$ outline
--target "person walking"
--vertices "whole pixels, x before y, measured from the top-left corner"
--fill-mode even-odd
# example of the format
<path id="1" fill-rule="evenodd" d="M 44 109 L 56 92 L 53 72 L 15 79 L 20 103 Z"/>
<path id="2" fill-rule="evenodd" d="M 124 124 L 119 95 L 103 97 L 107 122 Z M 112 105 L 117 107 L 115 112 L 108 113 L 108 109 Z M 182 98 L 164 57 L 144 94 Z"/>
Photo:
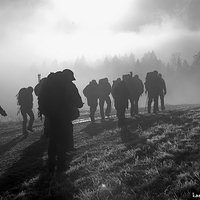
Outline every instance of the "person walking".
<path id="1" fill-rule="evenodd" d="M 33 89 L 30 85 L 28 88 L 21 88 L 17 96 L 18 104 L 20 106 L 20 110 L 22 115 L 23 120 L 22 125 L 22 131 L 24 136 L 27 136 L 28 132 L 28 131 L 33 132 L 33 127 L 34 118 L 34 114 L 32 108 L 33 110 Z M 30 118 L 28 125 L 27 127 L 27 116 L 31 117 Z"/>
<path id="2" fill-rule="evenodd" d="M 105 119 L 105 115 L 109 118 L 111 110 L 111 100 L 109 95 L 111 94 L 111 86 L 108 80 L 108 78 L 102 78 L 104 79 L 100 79 L 99 82 L 98 87 L 99 85 L 99 102 L 100 110 L 101 120 L 104 121 Z M 107 106 L 104 114 L 104 105 L 106 101 Z"/>
<path id="3" fill-rule="evenodd" d="M 161 106 L 161 110 L 164 111 L 165 109 L 164 97 L 166 94 L 167 93 L 165 81 L 162 77 L 162 74 L 160 73 L 158 74 L 159 78 L 159 83 L 160 81 L 159 86 L 159 94 L 158 98 L 160 99 Z"/>
<path id="4" fill-rule="evenodd" d="M 146 89 L 145 94 L 149 95 L 148 96 L 148 113 L 151 113 L 151 106 L 152 102 L 154 103 L 153 106 L 153 113 L 155 113 L 155 115 L 158 111 L 158 103 L 159 87 L 159 80 L 158 71 L 154 71 L 152 72 L 148 72 L 146 76 L 145 87 L 145 91 Z"/>
<path id="5" fill-rule="evenodd" d="M 113 88 L 112 93 L 114 100 L 114 105 L 117 112 L 118 123 L 118 127 L 122 129 L 126 129 L 125 118 L 125 112 L 128 107 L 129 92 L 124 79 L 124 77 L 123 75 L 123 80 L 118 79 L 118 80 L 119 81 L 115 82 L 115 86 Z"/>
<path id="6" fill-rule="evenodd" d="M 95 122 L 95 118 L 94 116 L 97 108 L 99 95 L 98 85 L 96 81 L 97 80 L 93 80 L 84 88 L 83 93 L 84 95 L 87 99 L 87 103 L 90 108 L 90 115 L 89 115 L 91 119 L 91 122 Z"/>

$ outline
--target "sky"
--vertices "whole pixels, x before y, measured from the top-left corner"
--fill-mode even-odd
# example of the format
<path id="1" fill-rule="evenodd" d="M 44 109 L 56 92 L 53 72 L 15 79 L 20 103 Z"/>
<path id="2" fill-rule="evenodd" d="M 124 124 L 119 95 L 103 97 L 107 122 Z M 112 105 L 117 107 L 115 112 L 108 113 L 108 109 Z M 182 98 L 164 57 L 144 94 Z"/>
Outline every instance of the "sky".
<path id="1" fill-rule="evenodd" d="M 83 55 L 90 60 L 94 60 L 107 55 L 123 54 L 132 52 L 138 57 L 142 56 L 145 52 L 154 50 L 160 59 L 168 61 L 173 53 L 177 52 L 190 61 L 199 50 L 200 44 L 200 0 L 96 0 L 0 0 L 0 87 L 1 93 L 0 100 L 0 104 L 11 113 L 16 112 L 16 93 L 22 87 L 37 84 L 37 74 L 42 71 L 46 76 L 51 70 L 58 70 L 50 68 L 40 69 L 41 63 L 54 59 L 61 61 L 76 58 Z"/>

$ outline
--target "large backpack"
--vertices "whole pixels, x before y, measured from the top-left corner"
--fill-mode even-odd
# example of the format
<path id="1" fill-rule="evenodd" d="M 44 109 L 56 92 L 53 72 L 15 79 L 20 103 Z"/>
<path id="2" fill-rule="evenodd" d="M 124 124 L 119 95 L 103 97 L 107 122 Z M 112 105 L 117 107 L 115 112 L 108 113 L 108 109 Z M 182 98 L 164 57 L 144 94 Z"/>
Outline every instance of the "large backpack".
<path id="1" fill-rule="evenodd" d="M 25 106 L 27 104 L 27 100 L 28 96 L 27 93 L 27 89 L 25 88 L 21 88 L 18 93 L 17 96 L 18 105 L 23 106 Z"/>
<path id="2" fill-rule="evenodd" d="M 38 106 L 39 114 L 42 115 L 42 114 L 46 116 L 52 115 L 56 115 L 60 111 L 61 103 L 62 102 L 60 102 L 62 98 L 61 95 L 63 94 L 61 91 L 61 83 L 59 86 L 60 76 L 58 76 L 58 73 L 51 73 L 47 78 L 47 79 L 41 88 L 38 96 Z"/>
<path id="3" fill-rule="evenodd" d="M 80 114 L 78 109 L 76 105 L 72 105 L 77 102 L 72 102 L 74 101 L 70 99 L 70 94 L 74 92 L 75 91 L 71 91 L 71 89 L 67 87 L 68 84 L 64 81 L 63 80 L 61 72 L 57 72 L 55 73 L 51 73 L 47 78 L 45 82 L 41 88 L 38 98 L 38 102 L 39 108 L 38 106 L 39 113 L 40 115 L 44 115 L 51 118 L 57 118 L 59 121 L 60 117 L 64 117 L 66 121 L 67 120 L 71 121 L 78 118 Z M 73 84 L 69 82 L 71 86 Z"/>

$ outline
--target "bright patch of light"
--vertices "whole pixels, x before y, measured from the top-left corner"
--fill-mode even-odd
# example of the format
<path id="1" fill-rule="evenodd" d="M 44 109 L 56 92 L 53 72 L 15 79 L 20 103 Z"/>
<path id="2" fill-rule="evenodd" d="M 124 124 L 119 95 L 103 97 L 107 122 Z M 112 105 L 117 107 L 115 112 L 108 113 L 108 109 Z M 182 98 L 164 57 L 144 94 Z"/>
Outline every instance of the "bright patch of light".
<path id="1" fill-rule="evenodd" d="M 53 11 L 57 17 L 68 19 L 82 28 L 87 29 L 101 28 L 105 28 L 117 22 L 120 18 L 124 16 L 126 12 L 129 7 L 131 0 L 126 0 L 126 2 L 123 0 L 72 0 L 53 0 L 53 5 L 54 9 Z"/>
<path id="2" fill-rule="evenodd" d="M 152 25 L 144 26 L 139 33 L 133 32 L 116 32 L 114 28 L 116 24 L 120 22 L 130 9 L 136 10 L 137 4 L 135 0 L 83 0 L 50 0 L 50 6 L 38 12 L 35 21 L 35 29 L 23 37 L 24 43 L 30 47 L 36 56 L 61 60 L 74 59 L 80 56 L 85 56 L 91 61 L 106 55 L 115 55 L 133 52 L 138 57 L 146 51 L 154 49 L 155 50 L 165 42 L 175 36 L 174 27 L 170 24 L 166 25 L 166 21 L 162 26 Z"/>

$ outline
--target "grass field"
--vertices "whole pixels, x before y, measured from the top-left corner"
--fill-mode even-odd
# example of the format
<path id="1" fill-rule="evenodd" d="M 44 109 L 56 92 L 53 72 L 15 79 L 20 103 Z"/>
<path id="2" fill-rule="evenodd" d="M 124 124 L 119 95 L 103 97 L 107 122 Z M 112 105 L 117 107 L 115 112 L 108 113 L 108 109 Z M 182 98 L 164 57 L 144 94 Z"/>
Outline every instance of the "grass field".
<path id="1" fill-rule="evenodd" d="M 21 134 L 21 125 L 18 123 L 2 124 L 0 134 L 0 200 L 14 199 L 18 200 L 33 199 L 53 199 L 62 200 L 66 199 L 85 200 L 151 200 L 165 200 L 200 199 L 197 194 L 200 194 L 200 105 L 180 105 L 178 106 L 169 106 L 166 111 L 155 115 L 143 114 L 139 115 L 135 118 L 131 118 L 127 115 L 128 131 L 121 131 L 117 126 L 117 120 L 114 118 L 101 123 L 100 120 L 93 124 L 86 122 L 74 124 L 74 135 L 77 151 L 67 156 L 71 167 L 63 174 L 59 174 L 53 177 L 49 177 L 46 164 L 47 158 L 47 139 L 40 139 L 42 128 L 40 124 L 35 125 L 35 132 L 30 134 L 25 139 Z"/>

